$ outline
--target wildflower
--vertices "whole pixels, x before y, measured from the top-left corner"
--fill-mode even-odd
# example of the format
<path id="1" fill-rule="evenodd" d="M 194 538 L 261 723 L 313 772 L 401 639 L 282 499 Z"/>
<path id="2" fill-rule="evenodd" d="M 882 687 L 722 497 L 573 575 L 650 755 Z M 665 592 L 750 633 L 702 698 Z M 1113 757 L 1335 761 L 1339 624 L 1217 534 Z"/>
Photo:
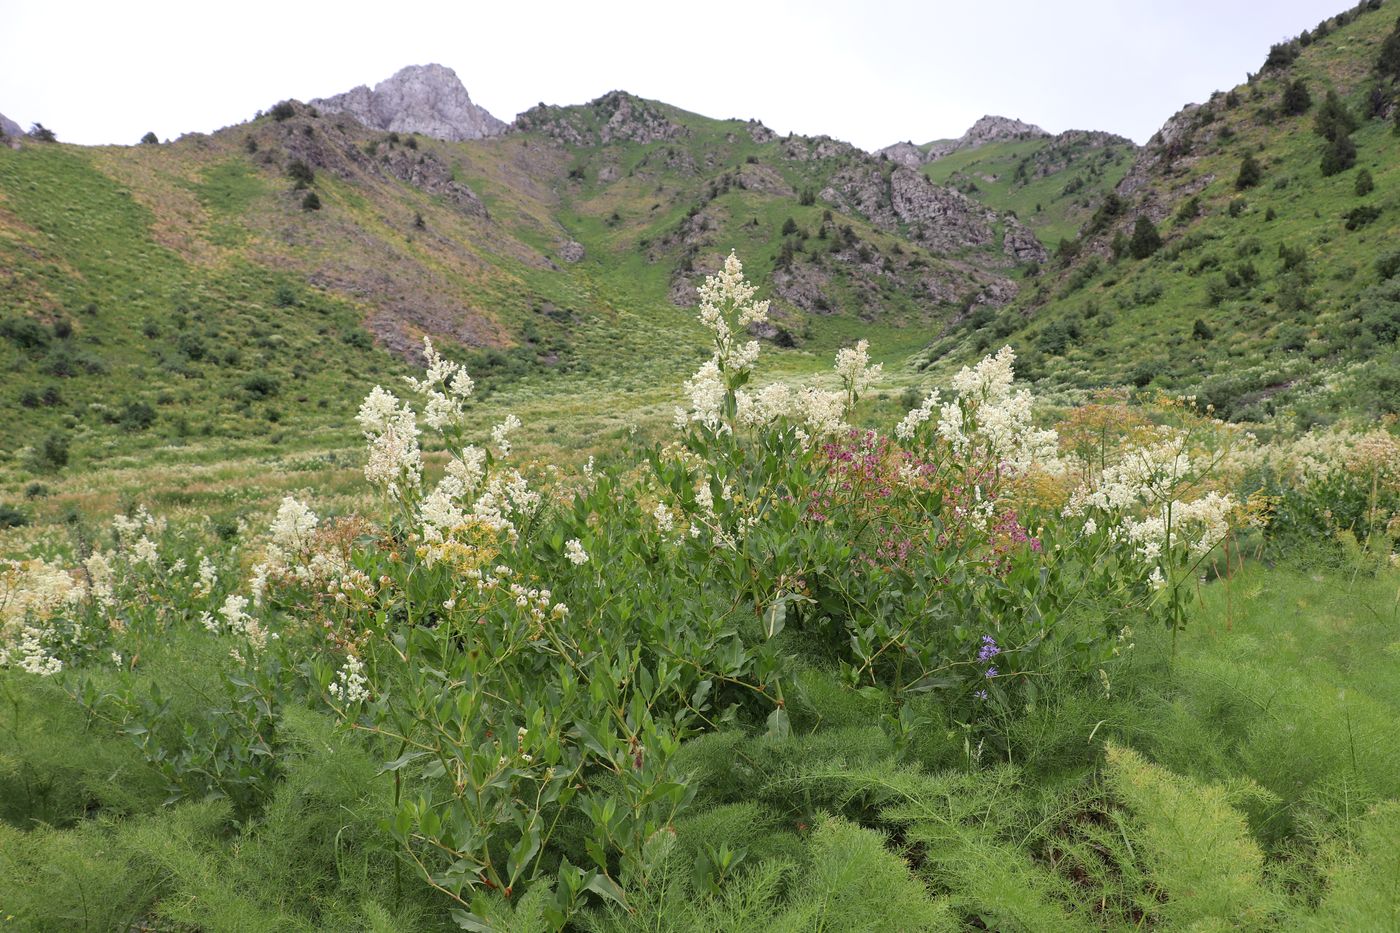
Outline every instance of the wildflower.
<path id="1" fill-rule="evenodd" d="M 308 506 L 291 496 L 286 496 L 282 500 L 271 528 L 271 540 L 276 546 L 292 553 L 300 553 L 310 549 L 312 537 L 319 523 L 319 518 Z"/>
<path id="2" fill-rule="evenodd" d="M 652 513 L 653 517 L 657 524 L 658 530 L 664 533 L 669 532 L 674 529 L 674 517 L 671 512 L 664 503 L 658 502 Z"/>
<path id="3" fill-rule="evenodd" d="M 1000 653 L 1000 649 L 995 640 L 991 635 L 983 635 L 978 654 L 978 661 L 987 661 L 994 657 Z"/>
<path id="4" fill-rule="evenodd" d="M 522 424 L 519 418 L 513 414 L 508 414 L 504 420 L 492 428 L 491 433 L 492 441 L 499 451 L 502 457 L 508 456 L 512 448 L 508 436 L 511 432 L 520 428 Z"/>
<path id="5" fill-rule="evenodd" d="M 882 370 L 882 364 L 869 365 L 869 342 L 861 338 L 853 348 L 843 348 L 836 353 L 835 369 L 846 393 L 848 406 L 854 403 L 861 393 L 865 391 Z"/>
<path id="6" fill-rule="evenodd" d="M 326 687 L 331 696 L 349 705 L 369 699 L 368 679 L 364 675 L 364 663 L 356 656 L 352 654 L 347 656 L 345 664 L 337 673 L 335 680 Z"/>
<path id="7" fill-rule="evenodd" d="M 565 546 L 567 559 L 576 566 L 580 566 L 588 562 L 589 556 L 585 551 L 579 539 L 575 538 L 567 541 Z"/>

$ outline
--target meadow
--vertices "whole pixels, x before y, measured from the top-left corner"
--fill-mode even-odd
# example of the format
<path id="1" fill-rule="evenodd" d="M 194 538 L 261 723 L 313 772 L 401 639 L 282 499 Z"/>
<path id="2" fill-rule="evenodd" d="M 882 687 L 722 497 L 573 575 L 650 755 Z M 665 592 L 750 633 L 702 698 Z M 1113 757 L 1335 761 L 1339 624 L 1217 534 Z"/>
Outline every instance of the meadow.
<path id="1" fill-rule="evenodd" d="M 707 347 L 708 359 L 687 378 L 682 351 L 670 367 L 553 387 L 525 382 L 483 397 L 466 367 L 424 343 L 425 371 L 366 378 L 363 404 L 295 437 L 173 446 L 38 483 L 7 473 L 6 491 L 24 491 L 24 521 L 0 537 L 0 927 L 19 930 L 846 930 L 1393 929 L 1400 923 L 1400 741 L 1395 740 L 1400 642 L 1400 442 L 1390 421 L 1310 431 L 1227 423 L 1193 398 L 1127 390 L 1038 399 L 1019 382 L 1009 347 L 949 375 L 879 365 L 864 340 L 778 355 L 747 337 L 769 312 L 734 256 L 700 288 L 699 322 L 651 321 L 679 348 Z"/>

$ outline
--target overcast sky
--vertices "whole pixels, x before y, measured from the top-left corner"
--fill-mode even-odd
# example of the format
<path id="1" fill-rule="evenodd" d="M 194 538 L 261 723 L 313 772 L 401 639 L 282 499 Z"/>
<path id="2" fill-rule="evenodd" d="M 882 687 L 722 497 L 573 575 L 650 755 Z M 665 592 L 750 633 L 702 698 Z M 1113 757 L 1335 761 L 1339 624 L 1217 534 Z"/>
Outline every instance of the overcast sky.
<path id="1" fill-rule="evenodd" d="M 1076 128 L 1110 130 L 1144 142 L 1176 109 L 1245 80 L 1246 72 L 1258 70 L 1270 45 L 1354 4 L 1351 0 L 988 0 L 977 2 L 870 0 L 683 4 L 667 2 L 592 3 L 545 0 L 358 2 L 147 0 L 0 0 L 0 112 L 24 126 L 41 121 L 67 142 L 132 144 L 149 129 L 163 139 L 241 122 L 283 98 L 310 99 L 377 82 L 405 65 L 437 62 L 455 69 L 475 101 L 505 121 L 537 102 L 579 104 L 616 87 L 714 117 L 757 117 L 780 132 L 826 133 L 870 149 L 908 138 L 918 142 L 958 135 L 984 112 L 1020 118 L 1055 132 Z"/>

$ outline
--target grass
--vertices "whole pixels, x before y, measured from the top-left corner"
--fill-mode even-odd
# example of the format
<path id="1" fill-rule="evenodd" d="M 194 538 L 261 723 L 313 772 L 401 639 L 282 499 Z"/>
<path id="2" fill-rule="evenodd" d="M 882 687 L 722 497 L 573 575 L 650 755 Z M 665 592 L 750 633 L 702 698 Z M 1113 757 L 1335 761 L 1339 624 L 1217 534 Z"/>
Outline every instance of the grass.
<path id="1" fill-rule="evenodd" d="M 931 704 L 914 711 L 930 718 L 900 739 L 887 722 L 888 698 L 852 693 L 819 668 L 800 676 L 792 700 L 794 735 L 780 740 L 724 731 L 691 742 L 685 755 L 701 793 L 628 912 L 600 906 L 580 918 L 580 930 L 816 929 L 1101 929 L 1206 923 L 1261 929 L 1384 928 L 1400 906 L 1388 865 L 1400 791 L 1400 752 L 1391 727 L 1400 710 L 1400 691 L 1392 672 L 1400 620 L 1400 576 L 1251 563 L 1203 588 L 1173 658 L 1166 632 L 1137 631 L 1108 697 L 1097 687 L 1059 691 L 1005 725 L 1002 753 L 969 748 Z M 401 883 L 376 826 L 390 811 L 392 782 L 375 776 L 376 758 L 324 713 L 293 705 L 285 717 L 285 775 L 262 817 L 231 834 L 224 803 L 163 803 L 164 790 L 129 739 L 88 720 L 57 685 L 7 673 L 0 712 L 1 913 L 15 930 L 199 927 L 206 930 L 448 929 L 443 908 L 423 885 Z M 187 680 L 215 660 L 200 633 L 179 630 L 145 666 L 153 680 L 179 667 Z M 738 869 L 711 894 L 690 867 L 723 844 L 741 855 Z M 529 899 L 491 909 L 500 929 L 533 929 Z"/>

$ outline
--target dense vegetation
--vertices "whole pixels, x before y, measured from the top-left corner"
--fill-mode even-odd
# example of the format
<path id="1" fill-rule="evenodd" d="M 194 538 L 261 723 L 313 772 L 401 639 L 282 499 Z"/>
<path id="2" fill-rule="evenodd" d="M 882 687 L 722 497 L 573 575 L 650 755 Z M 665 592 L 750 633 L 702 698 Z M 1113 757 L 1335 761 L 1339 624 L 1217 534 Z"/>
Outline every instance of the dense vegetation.
<path id="1" fill-rule="evenodd" d="M 1390 838 L 1400 811 L 1390 655 L 1399 613 L 1393 552 L 1400 534 L 1400 441 L 1384 430 L 1259 440 L 1170 397 L 1144 408 L 1107 396 L 1040 429 L 1004 350 L 923 396 L 889 433 L 853 426 L 878 370 L 863 343 L 838 352 L 834 380 L 756 385 L 760 347 L 743 332 L 768 314 L 733 257 L 701 289 L 700 315 L 714 352 L 688 382 L 670 442 L 624 448 L 572 471 L 519 460 L 530 429 L 511 414 L 474 437 L 475 384 L 466 371 L 425 344 L 426 374 L 406 381 L 413 403 L 376 386 L 358 411 L 372 496 L 335 515 L 286 496 L 266 533 L 204 521 L 171 522 L 137 506 L 100 529 L 82 519 L 0 577 L 4 908 L 23 929 L 855 929 L 1384 928 L 1399 911 Z"/>

